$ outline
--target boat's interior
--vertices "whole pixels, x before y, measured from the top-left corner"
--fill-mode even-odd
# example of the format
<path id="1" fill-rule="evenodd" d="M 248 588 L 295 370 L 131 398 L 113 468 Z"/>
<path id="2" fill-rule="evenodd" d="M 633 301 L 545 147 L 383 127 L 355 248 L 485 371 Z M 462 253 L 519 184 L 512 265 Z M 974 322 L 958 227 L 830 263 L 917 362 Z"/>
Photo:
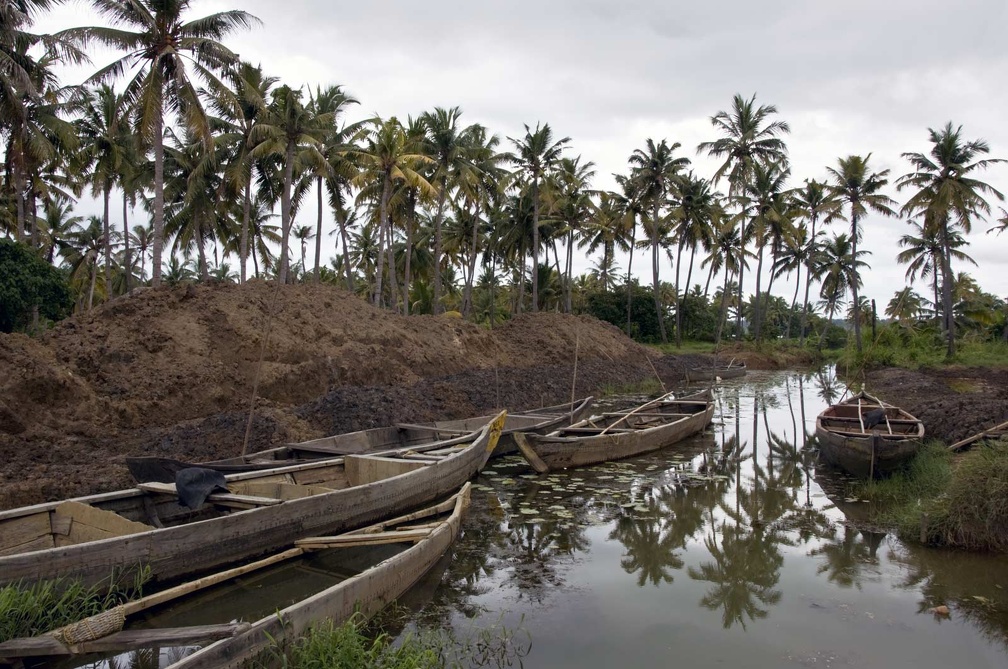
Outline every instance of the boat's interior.
<path id="1" fill-rule="evenodd" d="M 378 481 L 426 466 L 444 459 L 468 446 L 468 441 L 423 452 L 403 451 L 384 456 L 370 455 L 351 455 L 326 461 L 320 460 L 276 469 L 232 474 L 227 477 L 228 492 L 213 492 L 199 509 L 193 510 L 180 506 L 174 483 L 140 483 L 136 488 L 0 512 L 0 556 L 24 553 L 132 534 L 209 519 L 248 509 L 279 504 L 287 501 Z"/>
<path id="2" fill-rule="evenodd" d="M 613 412 L 608 412 L 588 418 L 568 427 L 558 429 L 553 435 L 564 437 L 579 437 L 606 434 L 615 434 L 633 432 L 682 420 L 706 411 L 710 404 L 705 400 L 674 400 L 653 405 L 642 412 L 634 410 Z"/>
<path id="3" fill-rule="evenodd" d="M 919 421 L 897 407 L 863 403 L 859 406 L 855 404 L 840 404 L 832 406 L 820 415 L 819 420 L 822 427 L 833 432 L 856 435 L 863 434 L 897 435 L 901 436 L 916 435 L 921 427 Z M 865 417 L 872 412 L 876 412 L 883 408 L 886 414 L 875 425 L 865 424 Z"/>

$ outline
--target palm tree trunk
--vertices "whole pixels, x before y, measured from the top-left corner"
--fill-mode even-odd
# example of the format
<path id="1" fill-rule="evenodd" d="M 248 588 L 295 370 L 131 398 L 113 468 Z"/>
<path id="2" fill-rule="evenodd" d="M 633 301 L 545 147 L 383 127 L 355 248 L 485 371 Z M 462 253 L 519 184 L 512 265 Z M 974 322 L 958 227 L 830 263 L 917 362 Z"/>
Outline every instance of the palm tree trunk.
<path id="1" fill-rule="evenodd" d="M 463 317 L 468 318 L 472 310 L 472 295 L 474 283 L 474 276 L 478 252 L 478 235 L 480 219 L 481 203 L 477 200 L 475 211 L 470 249 L 470 254 L 468 268 L 468 277 L 464 288 L 463 307 Z"/>
<path id="2" fill-rule="evenodd" d="M 539 242 L 539 204 L 538 181 L 538 174 L 535 174 L 533 184 L 533 231 L 532 254 L 533 265 L 532 282 L 532 312 L 538 312 L 538 276 Z"/>
<path id="3" fill-rule="evenodd" d="M 91 263 L 91 271 L 90 284 L 88 296 L 88 311 L 92 310 L 93 306 L 93 299 L 95 290 L 97 273 L 97 258 L 95 257 L 90 258 Z"/>
<path id="4" fill-rule="evenodd" d="M 382 294 L 382 282 L 384 255 L 382 246 L 384 244 L 385 232 L 388 222 L 388 203 L 390 194 L 391 182 L 391 176 L 387 170 L 383 177 L 383 186 L 382 195 L 380 203 L 380 226 L 378 238 L 379 247 L 375 273 L 373 300 L 374 306 L 379 306 Z"/>
<path id="5" fill-rule="evenodd" d="M 318 209 L 316 238 L 315 259 L 314 282 L 319 283 L 321 279 L 320 274 L 321 242 L 322 237 L 323 207 L 323 179 L 320 177 L 317 184 L 317 203 Z"/>
<path id="6" fill-rule="evenodd" d="M 756 342 L 761 341 L 761 297 L 761 282 L 762 268 L 764 256 L 764 245 L 761 241 L 757 240 L 757 244 L 759 248 L 756 276 L 755 296 L 753 306 L 753 335 Z M 741 301 L 740 303 L 740 311 L 741 309 Z"/>
<path id="7" fill-rule="evenodd" d="M 947 329 L 947 357 L 951 358 L 956 354 L 955 329 L 952 288 L 954 279 L 951 268 L 951 252 L 948 233 L 948 223 L 946 219 L 942 227 L 942 268 L 943 276 L 942 295 L 943 307 Z"/>
<path id="8" fill-rule="evenodd" d="M 704 295 L 705 301 L 710 293 L 709 292 L 710 283 L 712 279 L 714 270 L 714 262 L 710 262 L 710 268 L 708 273 L 708 277 L 705 284 Z"/>
<path id="9" fill-rule="evenodd" d="M 811 218 L 811 235 L 809 239 L 809 245 L 808 254 L 806 260 L 806 275 L 802 322 L 801 323 L 801 331 L 799 335 L 799 345 L 804 347 L 805 339 L 805 334 L 807 327 L 809 311 L 809 294 L 811 273 L 812 269 L 813 251 L 816 238 L 816 225 L 818 216 L 814 213 Z"/>
<path id="10" fill-rule="evenodd" d="M 435 219 L 435 234 L 433 296 L 434 300 L 433 309 L 433 313 L 436 315 L 441 313 L 441 298 L 442 294 L 441 279 L 442 236 L 442 227 L 447 190 L 446 178 L 442 178 L 439 191 L 438 202 L 438 207 Z"/>
<path id="11" fill-rule="evenodd" d="M 348 291 L 353 292 L 353 286 L 352 269 L 350 259 L 350 252 L 346 228 L 346 222 L 342 207 L 336 202 L 334 208 L 334 214 L 339 228 L 341 240 L 346 286 Z"/>
<path id="12" fill-rule="evenodd" d="M 24 241 L 25 225 L 25 204 L 24 191 L 25 187 L 20 164 L 15 159 L 13 169 L 13 179 L 16 193 L 16 219 L 15 240 L 19 242 Z"/>
<path id="13" fill-rule="evenodd" d="M 745 237 L 745 212 L 744 210 L 740 220 L 740 249 L 738 273 L 738 289 L 737 293 L 738 301 L 738 305 L 736 317 L 736 325 L 737 329 L 736 336 L 736 341 L 741 341 L 743 336 L 741 323 L 742 315 L 743 293 L 743 285 L 745 261 L 745 248 L 746 244 Z"/>
<path id="14" fill-rule="evenodd" d="M 289 241 L 291 225 L 291 193 L 293 174 L 294 153 L 295 143 L 288 140 L 285 153 L 284 176 L 281 197 L 282 238 L 278 272 L 278 280 L 281 285 L 287 282 L 289 259 Z"/>
<path id="15" fill-rule="evenodd" d="M 569 233 L 566 254 L 566 313 L 572 314 L 572 268 L 574 237 L 574 231 L 572 227 Z"/>
<path id="16" fill-rule="evenodd" d="M 155 116 L 153 132 L 154 174 L 154 214 L 152 242 L 152 286 L 157 287 L 161 285 L 161 274 L 162 254 L 164 239 L 164 184 L 163 111 L 159 109 Z"/>
<path id="17" fill-rule="evenodd" d="M 106 181 L 103 190 L 103 233 L 104 259 L 104 278 L 106 290 L 106 300 L 111 296 L 111 248 L 109 212 L 111 184 Z"/>
<path id="18" fill-rule="evenodd" d="M 517 298 L 517 302 L 515 311 L 520 314 L 523 310 L 525 280 L 526 276 L 525 267 L 526 249 L 523 239 L 520 249 L 520 260 L 519 290 Z"/>
<path id="19" fill-rule="evenodd" d="M 259 271 L 257 258 L 257 254 L 254 244 L 251 249 L 251 256 L 252 256 L 255 278 L 259 278 Z"/>
<path id="20" fill-rule="evenodd" d="M 403 313 L 408 316 L 410 312 L 411 263 L 413 248 L 413 236 L 416 225 L 415 214 L 415 209 L 407 213 L 406 230 L 406 243 L 404 263 L 404 282 L 403 286 L 404 300 L 404 308 Z"/>
<path id="21" fill-rule="evenodd" d="M 32 249 L 38 249 L 40 245 L 39 242 L 39 230 L 37 210 L 36 192 L 34 186 L 34 182 L 32 182 L 31 189 L 29 195 L 29 214 L 31 229 L 30 237 Z"/>
<path id="22" fill-rule="evenodd" d="M 858 238 L 857 231 L 857 225 L 858 219 L 854 203 L 852 203 L 851 221 L 852 241 L 852 261 L 854 274 L 851 288 L 853 296 L 853 313 L 856 349 L 859 354 L 862 352 L 861 323 L 858 283 L 857 256 L 858 258 L 857 247 Z"/>
<path id="23" fill-rule="evenodd" d="M 662 343 L 667 343 L 667 337 L 661 304 L 659 288 L 658 235 L 656 227 L 653 231 L 652 248 L 653 291 L 654 293 L 654 299 Z M 657 204 L 655 207 L 655 216 L 653 220 L 654 225 L 657 225 Z"/>
<path id="24" fill-rule="evenodd" d="M 631 302 L 632 294 L 631 285 L 632 276 L 631 274 L 635 243 L 636 221 L 632 219 L 631 241 L 629 254 L 627 276 L 627 298 L 626 303 L 627 307 L 626 312 L 627 313 L 626 328 L 627 335 L 630 336 L 631 330 Z"/>
<path id="25" fill-rule="evenodd" d="M 722 332 L 723 326 L 726 320 L 727 314 L 727 292 L 729 283 L 728 281 L 730 274 L 727 264 L 725 267 L 725 276 L 722 293 L 722 297 L 717 329 L 715 339 L 715 352 L 719 344 Z"/>
<path id="26" fill-rule="evenodd" d="M 196 219 L 196 230 L 195 230 L 198 253 L 199 271 L 201 280 L 205 283 L 209 281 L 208 265 L 205 253 L 202 216 L 197 214 Z"/>
<path id="27" fill-rule="evenodd" d="M 790 340 L 791 325 L 795 311 L 797 299 L 801 283 L 801 275 L 800 268 L 796 270 L 796 284 L 792 302 L 788 316 L 787 324 L 786 328 L 785 339 Z"/>
<path id="28" fill-rule="evenodd" d="M 249 234 L 251 203 L 251 170 L 249 176 L 244 185 L 243 206 L 242 224 L 241 226 L 239 251 L 240 255 L 240 282 L 245 284 L 247 277 L 247 261 L 249 253 Z"/>
<path id="29" fill-rule="evenodd" d="M 681 256 L 684 245 L 684 238 L 680 236 L 677 251 L 675 278 L 676 314 L 676 344 L 677 348 L 681 347 L 681 320 L 682 298 L 682 293 L 680 285 L 681 273 Z"/>
<path id="30" fill-rule="evenodd" d="M 825 335 L 832 323 L 836 302 L 831 302 L 826 323 L 824 325 L 818 341 L 817 350 L 821 351 L 824 341 Z"/>
<path id="31" fill-rule="evenodd" d="M 389 280 L 391 307 L 394 310 L 398 310 L 398 286 L 396 272 L 396 267 L 394 253 L 392 227 L 391 222 L 387 227 L 387 245 Z"/>
<path id="32" fill-rule="evenodd" d="M 128 194 L 124 189 L 123 196 L 123 233 L 125 261 L 125 289 L 127 293 L 131 292 L 132 286 L 132 262 L 128 221 Z"/>

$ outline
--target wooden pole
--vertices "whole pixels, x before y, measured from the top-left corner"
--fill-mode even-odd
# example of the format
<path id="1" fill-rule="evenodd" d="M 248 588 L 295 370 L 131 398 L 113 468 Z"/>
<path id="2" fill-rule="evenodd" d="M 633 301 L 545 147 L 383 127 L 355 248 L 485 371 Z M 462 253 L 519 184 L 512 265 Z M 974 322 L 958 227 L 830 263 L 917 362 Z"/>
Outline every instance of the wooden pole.
<path id="1" fill-rule="evenodd" d="M 619 419 L 608 426 L 599 433 L 599 436 L 603 435 L 609 430 L 625 420 L 631 416 L 659 403 L 664 400 L 673 393 L 669 392 L 651 401 L 640 406 L 624 415 Z"/>
<path id="2" fill-rule="evenodd" d="M 575 400 L 575 394 L 577 371 L 579 351 L 579 331 L 576 337 L 576 346 L 575 351 L 573 373 L 571 393 L 571 411 L 573 412 Z"/>

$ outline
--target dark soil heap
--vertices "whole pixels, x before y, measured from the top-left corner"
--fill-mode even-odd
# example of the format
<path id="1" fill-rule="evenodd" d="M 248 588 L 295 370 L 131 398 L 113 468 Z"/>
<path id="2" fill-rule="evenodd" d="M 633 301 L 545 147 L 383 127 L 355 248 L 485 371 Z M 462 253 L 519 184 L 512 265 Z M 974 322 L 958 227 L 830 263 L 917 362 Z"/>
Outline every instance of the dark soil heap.
<path id="1" fill-rule="evenodd" d="M 647 360 L 656 354 L 630 340 L 617 328 L 592 318 L 549 313 L 520 315 L 491 331 L 456 318 L 427 316 L 404 317 L 372 307 L 345 291 L 321 285 L 272 286 L 259 281 L 240 286 L 227 284 L 141 290 L 61 323 L 38 341 L 21 335 L 0 335 L 0 508 L 112 489 L 130 484 L 122 460 L 125 455 L 153 454 L 200 460 L 233 455 L 241 450 L 250 397 L 270 310 L 274 311 L 262 367 L 251 449 L 365 427 L 480 414 L 499 406 L 519 410 L 570 400 L 575 348 L 578 352 L 577 395 L 593 393 L 607 385 L 623 385 L 655 377 L 652 363 L 667 384 L 682 379 L 682 361 L 670 358 Z"/>

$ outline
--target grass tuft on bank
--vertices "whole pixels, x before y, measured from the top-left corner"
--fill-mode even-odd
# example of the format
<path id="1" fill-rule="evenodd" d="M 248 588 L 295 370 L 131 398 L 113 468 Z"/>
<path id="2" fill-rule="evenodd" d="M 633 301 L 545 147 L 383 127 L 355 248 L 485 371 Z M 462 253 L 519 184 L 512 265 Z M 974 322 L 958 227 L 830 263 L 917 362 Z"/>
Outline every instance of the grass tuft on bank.
<path id="1" fill-rule="evenodd" d="M 880 329 L 875 339 L 867 338 L 864 342 L 862 353 L 858 353 L 852 341 L 838 355 L 838 368 L 854 370 L 884 367 L 899 367 L 913 369 L 950 365 L 1003 367 L 1008 365 L 1008 342 L 1001 340 L 995 341 L 968 336 L 958 339 L 956 355 L 950 359 L 946 355 L 946 349 L 940 334 L 930 330 L 918 331 L 893 324 L 889 324 Z"/>
<path id="2" fill-rule="evenodd" d="M 857 495 L 872 502 L 874 507 L 882 510 L 876 513 L 873 521 L 895 528 L 902 540 L 918 542 L 923 538 L 928 545 L 980 551 L 1008 552 L 1008 440 L 983 443 L 960 455 L 954 455 L 942 444 L 933 442 L 926 445 L 908 469 L 887 479 L 859 484 Z"/>

